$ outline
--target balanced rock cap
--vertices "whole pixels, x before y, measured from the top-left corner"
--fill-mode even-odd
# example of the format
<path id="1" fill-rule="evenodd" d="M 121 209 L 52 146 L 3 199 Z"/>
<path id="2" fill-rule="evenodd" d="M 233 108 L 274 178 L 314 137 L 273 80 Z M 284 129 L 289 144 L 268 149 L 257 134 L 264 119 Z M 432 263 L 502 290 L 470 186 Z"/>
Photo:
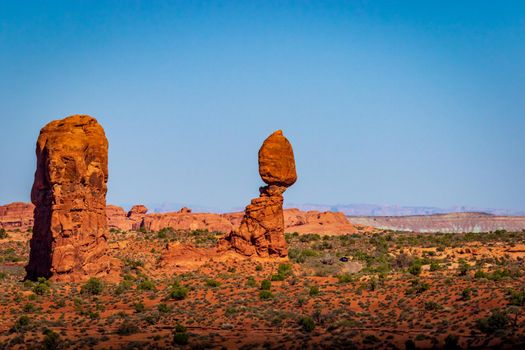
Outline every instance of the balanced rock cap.
<path id="1" fill-rule="evenodd" d="M 294 155 L 292 147 L 290 143 L 283 134 L 281 130 L 277 130 L 266 139 L 260 149 L 258 154 L 259 168 L 259 173 L 264 182 L 269 185 L 272 185 L 288 187 L 292 185 L 296 182 L 297 178 Z"/>

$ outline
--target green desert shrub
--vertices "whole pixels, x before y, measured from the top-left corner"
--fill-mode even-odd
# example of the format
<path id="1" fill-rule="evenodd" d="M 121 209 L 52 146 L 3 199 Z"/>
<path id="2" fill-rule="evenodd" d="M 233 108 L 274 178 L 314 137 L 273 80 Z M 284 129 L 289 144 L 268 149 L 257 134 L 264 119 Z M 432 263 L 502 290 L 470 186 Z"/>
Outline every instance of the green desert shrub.
<path id="1" fill-rule="evenodd" d="M 509 290 L 509 303 L 510 305 L 521 306 L 525 306 L 525 289 L 524 289 L 520 291 Z"/>
<path id="2" fill-rule="evenodd" d="M 471 289 L 469 288 L 463 289 L 460 295 L 460 299 L 464 301 L 466 301 L 470 300 L 471 296 Z"/>
<path id="3" fill-rule="evenodd" d="M 44 336 L 42 343 L 42 347 L 41 348 L 45 350 L 50 350 L 59 349 L 61 343 L 59 334 L 53 331 L 46 328 L 43 332 Z"/>
<path id="4" fill-rule="evenodd" d="M 261 290 L 259 294 L 259 298 L 262 300 L 264 300 L 273 299 L 274 297 L 271 291 L 267 290 Z"/>
<path id="5" fill-rule="evenodd" d="M 22 309 L 23 311 L 29 313 L 33 313 L 39 310 L 38 309 L 33 303 L 28 303 L 24 305 Z"/>
<path id="6" fill-rule="evenodd" d="M 474 278 L 479 279 L 484 278 L 488 279 L 488 274 L 485 272 L 481 270 L 477 270 L 474 275 Z"/>
<path id="7" fill-rule="evenodd" d="M 183 286 L 177 281 L 175 281 L 169 288 L 169 294 L 168 294 L 171 299 L 180 300 L 182 300 L 186 298 L 188 293 L 188 288 L 187 288 Z"/>
<path id="8" fill-rule="evenodd" d="M 187 332 L 187 328 L 183 325 L 177 324 L 174 329 L 173 336 L 173 345 L 187 345 L 189 342 L 189 336 Z"/>
<path id="9" fill-rule="evenodd" d="M 97 295 L 101 294 L 104 288 L 104 284 L 103 283 L 100 279 L 92 277 L 81 287 L 81 292 L 82 294 L 91 295 Z"/>
<path id="10" fill-rule="evenodd" d="M 29 327 L 31 320 L 27 315 L 23 315 L 21 316 L 20 316 L 11 329 L 11 332 L 21 332 L 26 331 Z"/>
<path id="11" fill-rule="evenodd" d="M 467 275 L 468 271 L 469 271 L 470 267 L 467 262 L 463 259 L 460 259 L 459 261 L 459 265 L 458 269 L 459 273 L 460 276 L 464 276 Z"/>
<path id="12" fill-rule="evenodd" d="M 206 286 L 214 288 L 217 287 L 218 287 L 222 284 L 220 282 L 214 279 L 207 279 L 206 282 Z"/>
<path id="13" fill-rule="evenodd" d="M 441 305 L 433 301 L 427 301 L 424 306 L 425 308 L 425 310 L 430 311 L 440 310 L 442 308 Z"/>
<path id="14" fill-rule="evenodd" d="M 353 282 L 354 279 L 353 279 L 352 275 L 348 274 L 349 273 L 345 273 L 337 276 L 338 280 L 339 283 L 344 284 Z"/>
<path id="15" fill-rule="evenodd" d="M 448 334 L 445 340 L 444 348 L 442 349 L 449 350 L 460 350 L 461 348 L 458 343 L 459 343 L 459 337 L 451 334 Z"/>
<path id="16" fill-rule="evenodd" d="M 309 295 L 312 296 L 316 296 L 320 294 L 320 290 L 319 286 L 315 285 L 314 285 L 310 287 L 309 291 Z"/>
<path id="17" fill-rule="evenodd" d="M 303 263 L 307 260 L 306 259 L 310 257 L 314 257 L 318 256 L 318 252 L 314 250 L 310 249 L 304 249 L 290 248 L 288 253 L 289 259 L 295 262 L 299 263 Z"/>
<path id="18" fill-rule="evenodd" d="M 127 320 L 125 320 L 118 328 L 116 332 L 117 332 L 117 334 L 125 336 L 137 333 L 140 331 L 139 327 L 135 324 Z"/>
<path id="19" fill-rule="evenodd" d="M 420 280 L 416 279 L 412 281 L 411 282 L 411 287 L 407 289 L 407 294 L 420 294 L 426 291 L 430 288 L 429 284 L 425 282 L 421 282 Z"/>
<path id="20" fill-rule="evenodd" d="M 143 267 L 144 266 L 144 262 L 140 260 L 129 259 L 125 259 L 124 264 L 127 267 L 133 270 L 137 270 L 139 267 Z"/>
<path id="21" fill-rule="evenodd" d="M 261 282 L 261 284 L 260 289 L 263 290 L 270 290 L 271 288 L 271 281 L 266 279 Z"/>
<path id="22" fill-rule="evenodd" d="M 156 289 L 155 283 L 152 281 L 148 279 L 143 279 L 138 283 L 137 288 L 138 290 L 149 291 L 155 291 Z"/>
<path id="23" fill-rule="evenodd" d="M 412 263 L 409 267 L 408 272 L 413 275 L 416 276 L 420 275 L 422 270 L 422 266 L 420 261 L 416 260 L 412 262 Z"/>
<path id="24" fill-rule="evenodd" d="M 318 234 L 304 234 L 299 237 L 299 241 L 302 242 L 308 242 L 317 241 L 321 239 L 321 236 Z"/>
<path id="25" fill-rule="evenodd" d="M 157 306 L 157 310 L 162 313 L 169 313 L 171 311 L 171 307 L 164 303 L 162 303 Z"/>
<path id="26" fill-rule="evenodd" d="M 304 332 L 312 332 L 315 328 L 315 324 L 314 320 L 310 317 L 307 316 L 305 317 L 300 318 L 298 322 Z"/>
<path id="27" fill-rule="evenodd" d="M 246 285 L 250 287 L 256 287 L 256 285 L 257 285 L 254 277 L 253 276 L 249 276 L 247 279 Z"/>
<path id="28" fill-rule="evenodd" d="M 119 283 L 115 289 L 114 293 L 117 295 L 119 295 L 132 288 L 132 283 L 130 280 L 126 280 L 126 279 Z"/>
<path id="29" fill-rule="evenodd" d="M 498 309 L 492 311 L 491 315 L 485 318 L 479 319 L 475 322 L 478 329 L 487 334 L 491 334 L 501 330 L 505 329 L 509 323 L 509 318 L 507 314 Z"/>
<path id="30" fill-rule="evenodd" d="M 278 274 L 272 275 L 271 280 L 274 281 L 282 281 L 292 274 L 292 265 L 290 264 L 283 263 L 279 265 L 277 273 Z"/>
<path id="31" fill-rule="evenodd" d="M 32 289 L 33 293 L 37 294 L 38 295 L 43 295 L 49 293 L 51 282 L 47 280 L 47 279 L 43 277 L 39 277 L 37 281 L 34 285 Z"/>
<path id="32" fill-rule="evenodd" d="M 144 311 L 145 309 L 145 305 L 141 302 L 134 304 L 134 308 L 136 313 L 140 313 Z"/>

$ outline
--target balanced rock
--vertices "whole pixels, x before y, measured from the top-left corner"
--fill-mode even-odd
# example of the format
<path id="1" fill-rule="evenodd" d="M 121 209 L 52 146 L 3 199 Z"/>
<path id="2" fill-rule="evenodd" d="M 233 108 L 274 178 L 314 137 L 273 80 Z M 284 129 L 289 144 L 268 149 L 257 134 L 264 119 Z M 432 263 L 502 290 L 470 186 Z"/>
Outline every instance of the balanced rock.
<path id="1" fill-rule="evenodd" d="M 94 118 L 84 115 L 75 115 L 67 118 L 49 123 L 40 132 L 36 147 L 37 165 L 31 196 L 32 201 L 35 206 L 33 235 L 30 241 L 30 253 L 29 262 L 26 268 L 27 278 L 33 280 L 39 277 L 52 278 L 56 280 L 79 281 L 92 277 L 108 277 L 112 267 L 116 267 L 117 261 L 106 256 L 108 227 L 106 212 L 106 198 L 108 174 L 108 143 L 103 129 Z"/>
<path id="2" fill-rule="evenodd" d="M 278 130 L 268 137 L 263 143 L 258 153 L 259 169 L 259 173 L 264 182 L 270 185 L 288 187 L 294 184 L 297 179 L 294 156 L 292 147 L 289 141 L 284 136 L 281 130 Z"/>
<path id="3" fill-rule="evenodd" d="M 252 200 L 246 208 L 239 228 L 234 230 L 219 243 L 219 249 L 224 250 L 230 248 L 243 255 L 251 256 L 256 255 L 262 257 L 283 257 L 287 255 L 287 250 L 284 235 L 283 192 L 297 180 L 293 150 L 290 143 L 283 135 L 280 129 L 268 137 L 264 142 L 259 151 L 259 171 L 261 178 L 269 185 L 259 188 L 260 196 Z"/>

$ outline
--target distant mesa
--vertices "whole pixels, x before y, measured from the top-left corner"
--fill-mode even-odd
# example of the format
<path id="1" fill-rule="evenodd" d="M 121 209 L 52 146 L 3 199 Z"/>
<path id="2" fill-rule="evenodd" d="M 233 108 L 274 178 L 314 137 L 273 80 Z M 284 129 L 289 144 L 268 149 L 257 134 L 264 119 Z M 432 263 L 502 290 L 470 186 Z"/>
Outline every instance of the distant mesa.
<path id="1" fill-rule="evenodd" d="M 248 256 L 256 255 L 262 257 L 283 257 L 287 255 L 287 251 L 284 233 L 283 194 L 289 186 L 293 185 L 297 179 L 293 150 L 291 144 L 284 136 L 280 129 L 268 137 L 263 143 L 258 154 L 260 176 L 267 185 L 259 189 L 260 197 L 253 199 L 246 209 L 239 228 L 234 230 L 219 243 L 219 250 L 232 249 L 240 254 Z"/>
<path id="2" fill-rule="evenodd" d="M 15 231 L 14 230 L 26 231 L 33 228 L 33 221 L 34 205 L 31 203 L 15 202 L 6 205 L 0 206 L 0 229 L 9 230 Z"/>
<path id="3" fill-rule="evenodd" d="M 67 281 L 79 281 L 91 277 L 108 277 L 113 266 L 118 265 L 116 260 L 106 255 L 108 230 L 106 212 L 106 198 L 108 174 L 108 143 L 103 129 L 95 119 L 86 115 L 74 115 L 61 120 L 50 122 L 40 132 L 36 147 L 37 165 L 31 196 L 32 201 L 35 206 L 33 235 L 30 241 L 30 253 L 29 262 L 26 268 L 28 279 L 34 280 L 41 277 Z"/>

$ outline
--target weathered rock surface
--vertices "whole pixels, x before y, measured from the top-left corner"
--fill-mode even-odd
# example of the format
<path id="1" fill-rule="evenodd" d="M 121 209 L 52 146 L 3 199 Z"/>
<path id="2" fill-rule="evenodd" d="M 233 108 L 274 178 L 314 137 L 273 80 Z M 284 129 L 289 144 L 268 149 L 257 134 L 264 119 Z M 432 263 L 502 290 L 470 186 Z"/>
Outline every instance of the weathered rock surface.
<path id="1" fill-rule="evenodd" d="M 113 205 L 108 205 L 106 208 L 106 212 L 108 223 L 108 227 L 111 229 L 117 229 L 121 230 L 126 231 L 132 230 L 133 222 L 129 219 L 128 215 L 122 207 Z"/>
<path id="2" fill-rule="evenodd" d="M 283 135 L 280 129 L 268 137 L 263 143 L 258 154 L 260 177 L 269 185 L 260 188 L 260 197 L 252 200 L 245 210 L 239 229 L 231 231 L 229 235 L 219 242 L 219 250 L 225 250 L 230 248 L 239 253 L 248 256 L 257 255 L 261 257 L 283 257 L 287 255 L 286 243 L 284 235 L 283 192 L 297 180 L 293 150 L 290 143 Z"/>
<path id="3" fill-rule="evenodd" d="M 284 211 L 285 229 L 286 232 L 308 233 L 327 234 L 348 234 L 357 233 L 358 229 L 351 223 L 343 213 L 337 212 L 300 211 L 299 209 L 288 209 Z"/>
<path id="4" fill-rule="evenodd" d="M 116 261 L 106 256 L 108 227 L 106 212 L 106 199 L 108 172 L 108 143 L 104 131 L 95 119 L 84 115 L 76 115 L 64 119 L 51 122 L 41 130 L 36 146 L 37 166 L 31 197 L 32 201 L 35 206 L 33 235 L 30 242 L 30 258 L 26 269 L 29 280 L 39 277 L 52 278 L 56 280 L 78 281 L 93 277 L 107 277 Z"/>
<path id="5" fill-rule="evenodd" d="M 127 215 L 132 224 L 132 229 L 137 230 L 141 227 L 143 219 L 149 210 L 143 205 L 134 205 L 128 213 Z"/>
<path id="6" fill-rule="evenodd" d="M 297 177 L 294 156 L 292 147 L 289 141 L 284 136 L 281 130 L 278 130 L 268 137 L 263 143 L 258 153 L 259 169 L 259 173 L 264 182 L 270 185 L 282 186 L 286 188 L 296 183 Z"/>
<path id="7" fill-rule="evenodd" d="M 207 230 L 211 232 L 229 232 L 233 229 L 233 225 L 227 218 L 220 214 L 208 213 L 192 213 L 181 211 L 182 212 L 162 213 L 158 213 L 148 214 L 143 218 L 141 227 L 149 231 L 156 231 L 168 227 L 177 230 Z"/>
<path id="8" fill-rule="evenodd" d="M 33 217 L 34 205 L 30 203 L 16 202 L 1 206 L 0 207 L 0 229 L 10 230 L 14 230 L 27 231 L 33 227 Z"/>

